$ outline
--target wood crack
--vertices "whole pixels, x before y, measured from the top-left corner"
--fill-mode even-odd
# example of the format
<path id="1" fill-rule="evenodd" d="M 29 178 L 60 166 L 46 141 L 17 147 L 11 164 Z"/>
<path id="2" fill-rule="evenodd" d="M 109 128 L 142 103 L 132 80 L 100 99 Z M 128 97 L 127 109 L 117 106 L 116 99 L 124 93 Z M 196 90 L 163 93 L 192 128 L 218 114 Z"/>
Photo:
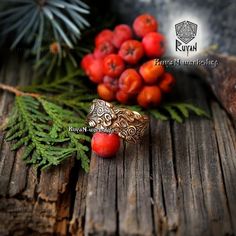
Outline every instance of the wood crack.
<path id="1" fill-rule="evenodd" d="M 153 183 L 154 185 L 153 180 L 153 165 L 152 167 L 153 163 L 152 148 L 152 141 L 153 143 L 151 132 L 152 123 L 150 121 L 149 124 L 149 160 L 150 172 L 149 176 L 150 174 L 150 189 L 151 205 L 152 222 L 153 226 L 153 233 L 155 236 L 157 232 L 156 231 L 155 223 L 154 218 L 154 203 L 155 205 L 154 198 L 154 188 Z"/>

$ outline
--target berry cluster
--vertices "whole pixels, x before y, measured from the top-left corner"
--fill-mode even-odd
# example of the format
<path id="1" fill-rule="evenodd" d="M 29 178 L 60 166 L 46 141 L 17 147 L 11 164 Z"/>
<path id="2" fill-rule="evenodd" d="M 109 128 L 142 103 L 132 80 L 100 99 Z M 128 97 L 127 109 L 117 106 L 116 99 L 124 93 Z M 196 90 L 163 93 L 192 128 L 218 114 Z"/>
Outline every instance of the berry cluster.
<path id="1" fill-rule="evenodd" d="M 165 38 L 161 33 L 157 32 L 158 28 L 158 23 L 154 17 L 148 14 L 144 14 L 139 16 L 134 20 L 132 28 L 126 24 L 117 25 L 113 31 L 106 29 L 100 32 L 95 39 L 95 48 L 93 53 L 85 55 L 80 64 L 92 82 L 97 84 L 97 91 L 99 96 L 106 101 L 112 101 L 116 100 L 123 104 L 136 103 L 145 108 L 159 105 L 162 99 L 163 94 L 171 92 L 175 79 L 170 73 L 165 72 L 164 66 L 156 62 L 156 59 L 162 57 L 165 51 Z"/>

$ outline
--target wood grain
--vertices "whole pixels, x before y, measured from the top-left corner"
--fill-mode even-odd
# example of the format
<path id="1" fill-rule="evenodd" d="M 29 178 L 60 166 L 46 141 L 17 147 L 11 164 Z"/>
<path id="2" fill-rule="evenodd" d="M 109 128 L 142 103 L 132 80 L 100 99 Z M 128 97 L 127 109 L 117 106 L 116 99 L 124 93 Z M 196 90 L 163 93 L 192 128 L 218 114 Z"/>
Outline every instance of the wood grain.
<path id="1" fill-rule="evenodd" d="M 112 159 L 102 159 L 92 153 L 89 175 L 80 170 L 80 163 L 72 157 L 57 167 L 41 172 L 31 166 L 27 166 L 21 159 L 22 149 L 16 152 L 10 152 L 10 144 L 4 141 L 4 132 L 0 131 L 0 235 L 12 236 L 19 235 L 74 235 L 146 235 L 197 235 L 236 235 L 236 139 L 235 124 L 214 98 L 197 79 L 180 72 L 176 74 L 178 85 L 176 96 L 180 99 L 200 105 L 211 115 L 211 119 L 192 116 L 181 125 L 170 121 L 166 122 L 157 121 L 152 118 L 148 129 L 143 140 L 137 145 L 122 143 L 120 150 L 116 157 Z M 32 75 L 32 69 L 26 64 L 15 59 L 10 61 L 2 69 L 0 75 L 0 81 L 10 84 L 21 84 L 28 83 Z M 2 123 L 6 120 L 14 100 L 13 95 L 0 91 L 0 118 Z"/>
<path id="2" fill-rule="evenodd" d="M 152 216 L 152 203 L 150 175 L 149 148 L 149 133 L 143 138 L 142 142 L 136 145 L 134 144 L 128 144 L 124 145 L 122 150 L 117 158 L 117 198 L 119 230 L 118 232 L 122 235 L 152 235 L 154 231 L 153 221 Z"/>
<path id="3" fill-rule="evenodd" d="M 42 172 L 38 171 L 32 166 L 26 166 L 21 157 L 23 148 L 16 152 L 10 151 L 10 143 L 4 142 L 4 132 L 1 131 L 0 135 L 1 139 L 0 162 L 0 220 L 1 224 L 0 231 L 0 235 L 33 235 L 50 235 L 59 232 L 60 235 L 67 235 L 72 209 L 71 209 L 75 191 L 71 186 L 75 187 L 78 177 L 73 158 L 69 159 L 60 166 Z M 27 84 L 30 80 L 32 76 L 32 71 L 30 66 L 15 59 L 9 62 L 3 69 L 1 76 L 1 81 L 11 85 L 17 84 L 22 85 Z M 0 110 L 2 123 L 6 120 L 13 102 L 13 95 L 5 92 L 1 91 Z"/>
<path id="4" fill-rule="evenodd" d="M 115 159 L 105 159 L 99 158 L 93 153 L 91 160 L 90 173 L 88 179 L 88 187 L 86 203 L 86 214 L 85 231 L 86 235 L 115 235 L 116 231 L 116 175 L 116 164 Z"/>

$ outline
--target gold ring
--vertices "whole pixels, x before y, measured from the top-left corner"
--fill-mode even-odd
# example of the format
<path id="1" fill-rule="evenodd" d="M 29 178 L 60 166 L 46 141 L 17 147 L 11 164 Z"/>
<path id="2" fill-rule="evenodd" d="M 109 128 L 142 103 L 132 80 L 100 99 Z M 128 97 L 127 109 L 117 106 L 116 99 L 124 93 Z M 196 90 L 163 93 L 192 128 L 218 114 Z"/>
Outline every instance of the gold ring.
<path id="1" fill-rule="evenodd" d="M 146 129 L 149 121 L 148 116 L 139 114 L 141 113 L 124 108 L 117 107 L 112 104 L 105 101 L 98 99 L 94 99 L 92 103 L 89 114 L 88 113 L 87 119 L 89 126 L 102 131 L 107 132 L 113 132 L 128 142 L 135 143 L 143 136 Z"/>

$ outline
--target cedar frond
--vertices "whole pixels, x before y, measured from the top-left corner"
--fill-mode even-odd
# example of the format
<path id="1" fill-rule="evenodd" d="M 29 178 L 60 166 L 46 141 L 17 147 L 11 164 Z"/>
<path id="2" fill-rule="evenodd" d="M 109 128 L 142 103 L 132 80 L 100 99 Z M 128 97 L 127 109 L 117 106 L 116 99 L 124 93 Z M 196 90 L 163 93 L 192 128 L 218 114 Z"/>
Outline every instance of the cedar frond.
<path id="1" fill-rule="evenodd" d="M 71 125 L 78 127 L 84 127 L 84 119 L 74 115 L 74 113 L 48 101 L 42 98 L 35 98 L 28 96 L 16 96 L 14 107 L 8 123 L 5 139 L 8 141 L 15 141 L 12 145 L 12 150 L 16 150 L 23 146 L 26 146 L 23 154 L 23 158 L 27 163 L 31 163 L 41 168 L 45 168 L 53 165 L 57 165 L 67 158 L 71 157 L 74 153 L 80 161 L 82 166 L 87 172 L 89 167 L 89 159 L 87 154 L 89 150 L 88 145 L 90 138 L 87 134 L 74 133 L 68 130 Z"/>

